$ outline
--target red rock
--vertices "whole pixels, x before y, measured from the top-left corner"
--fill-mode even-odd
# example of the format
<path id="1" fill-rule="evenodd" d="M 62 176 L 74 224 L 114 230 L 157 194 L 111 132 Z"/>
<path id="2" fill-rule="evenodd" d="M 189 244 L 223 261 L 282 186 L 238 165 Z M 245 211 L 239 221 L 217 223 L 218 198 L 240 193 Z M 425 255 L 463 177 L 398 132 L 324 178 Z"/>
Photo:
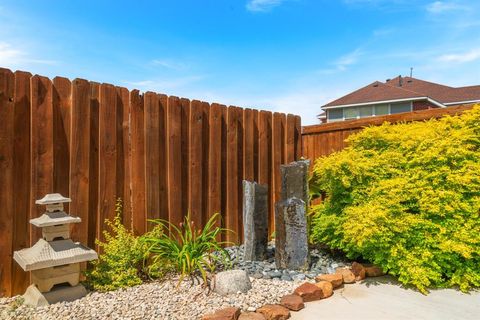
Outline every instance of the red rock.
<path id="1" fill-rule="evenodd" d="M 302 298 L 304 302 L 308 302 L 318 300 L 320 300 L 322 296 L 322 293 L 319 287 L 318 287 L 314 284 L 306 282 L 302 284 L 302 285 L 295 289 L 294 293 Z"/>
<path id="2" fill-rule="evenodd" d="M 261 313 L 251 312 L 244 312 L 246 313 L 242 313 L 239 317 L 238 320 L 266 320 L 266 319 Z"/>
<path id="3" fill-rule="evenodd" d="M 281 298 L 281 305 L 293 311 L 298 311 L 304 308 L 305 307 L 303 299 L 300 296 L 293 294 L 289 295 L 287 295 Z"/>
<path id="4" fill-rule="evenodd" d="M 355 283 L 355 276 L 352 271 L 348 268 L 343 268 L 337 268 L 336 271 L 337 274 L 341 274 L 343 278 L 343 282 L 347 284 L 350 283 Z"/>
<path id="5" fill-rule="evenodd" d="M 323 299 L 330 297 L 333 293 L 333 285 L 328 281 L 321 281 L 317 283 L 316 284 L 316 285 L 321 291 L 322 292 L 321 297 Z"/>
<path id="6" fill-rule="evenodd" d="M 383 270 L 380 267 L 373 265 L 369 266 L 365 266 L 365 268 L 366 276 L 371 277 L 375 277 L 384 275 L 384 274 Z"/>
<path id="7" fill-rule="evenodd" d="M 337 273 L 335 274 L 323 274 L 319 275 L 315 278 L 316 282 L 324 281 L 328 281 L 332 284 L 333 288 L 334 289 L 335 289 L 343 285 L 343 278 L 342 274 Z"/>
<path id="8" fill-rule="evenodd" d="M 351 270 L 355 276 L 355 280 L 358 281 L 365 279 L 366 275 L 366 273 L 365 269 L 363 265 L 357 262 L 353 262 L 352 267 L 351 265 Z"/>
<path id="9" fill-rule="evenodd" d="M 240 310 L 239 308 L 231 307 L 226 307 L 228 308 L 221 309 L 211 314 L 204 315 L 201 320 L 238 320 L 238 319 L 240 315 Z"/>
<path id="10" fill-rule="evenodd" d="M 287 308 L 283 307 L 285 306 L 268 304 L 256 310 L 257 313 L 261 313 L 265 318 L 267 320 L 285 320 L 290 318 L 290 312 Z"/>

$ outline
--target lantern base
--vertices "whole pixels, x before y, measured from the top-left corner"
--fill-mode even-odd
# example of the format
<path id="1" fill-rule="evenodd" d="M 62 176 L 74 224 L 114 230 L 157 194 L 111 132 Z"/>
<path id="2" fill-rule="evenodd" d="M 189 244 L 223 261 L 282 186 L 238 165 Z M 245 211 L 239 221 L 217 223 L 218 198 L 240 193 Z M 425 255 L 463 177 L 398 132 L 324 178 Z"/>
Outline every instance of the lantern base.
<path id="1" fill-rule="evenodd" d="M 46 306 L 52 304 L 65 301 L 68 302 L 76 300 L 83 297 L 87 294 L 87 291 L 83 285 L 79 284 L 75 286 L 65 285 L 60 285 L 54 286 L 50 292 L 40 292 L 36 285 L 32 284 L 27 289 L 23 296 L 24 300 L 24 304 L 36 307 L 42 306 Z"/>

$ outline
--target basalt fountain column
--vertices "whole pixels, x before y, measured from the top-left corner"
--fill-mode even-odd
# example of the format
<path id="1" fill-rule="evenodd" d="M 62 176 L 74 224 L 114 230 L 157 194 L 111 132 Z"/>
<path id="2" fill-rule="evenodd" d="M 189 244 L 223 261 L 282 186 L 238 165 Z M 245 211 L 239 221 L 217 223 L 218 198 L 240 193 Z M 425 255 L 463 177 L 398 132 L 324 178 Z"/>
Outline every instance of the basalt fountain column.
<path id="1" fill-rule="evenodd" d="M 62 301 L 71 301 L 84 296 L 87 292 L 83 285 L 79 284 L 80 276 L 80 263 L 97 259 L 97 253 L 81 244 L 70 239 L 70 224 L 82 222 L 80 218 L 71 216 L 65 212 L 63 204 L 72 201 L 57 193 L 48 194 L 43 198 L 36 201 L 36 205 L 46 205 L 46 211 L 42 216 L 30 220 L 31 224 L 42 229 L 42 238 L 38 240 L 36 244 L 31 247 L 14 252 L 14 259 L 25 272 L 31 271 L 31 284 L 27 289 L 24 295 L 25 304 L 36 306 L 43 306 Z"/>

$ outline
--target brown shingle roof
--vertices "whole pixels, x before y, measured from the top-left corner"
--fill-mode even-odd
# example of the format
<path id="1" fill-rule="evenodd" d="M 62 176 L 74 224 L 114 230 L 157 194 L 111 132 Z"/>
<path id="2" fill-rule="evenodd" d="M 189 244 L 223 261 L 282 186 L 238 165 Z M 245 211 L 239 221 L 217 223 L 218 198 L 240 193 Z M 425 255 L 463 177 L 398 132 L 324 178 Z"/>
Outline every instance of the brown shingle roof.
<path id="1" fill-rule="evenodd" d="M 443 104 L 448 103 L 465 101 L 480 100 L 480 86 L 472 86 L 455 88 L 410 77 L 401 77 L 399 76 L 383 83 L 377 81 L 351 93 L 344 96 L 325 105 L 325 107 L 332 106 L 346 105 L 373 102 L 389 100 L 428 97 Z"/>

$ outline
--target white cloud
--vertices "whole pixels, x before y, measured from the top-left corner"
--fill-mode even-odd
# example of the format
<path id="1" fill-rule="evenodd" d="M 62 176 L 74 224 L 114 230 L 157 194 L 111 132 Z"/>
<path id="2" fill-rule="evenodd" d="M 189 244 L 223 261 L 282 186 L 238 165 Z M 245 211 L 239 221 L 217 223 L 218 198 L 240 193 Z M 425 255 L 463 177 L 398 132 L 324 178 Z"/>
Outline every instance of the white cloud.
<path id="1" fill-rule="evenodd" d="M 183 88 L 193 83 L 204 79 L 206 76 L 196 75 L 183 77 L 163 79 L 156 79 L 136 81 L 123 81 L 123 83 L 136 89 L 144 91 L 153 91 L 157 92 L 168 93 L 165 91 L 177 90 L 175 89 Z"/>
<path id="2" fill-rule="evenodd" d="M 178 71 L 187 69 L 188 67 L 186 64 L 168 59 L 155 59 L 150 62 L 154 65 Z"/>
<path id="3" fill-rule="evenodd" d="M 332 63 L 334 67 L 329 69 L 323 69 L 318 72 L 321 74 L 331 74 L 344 71 L 348 69 L 348 67 L 353 65 L 357 63 L 361 55 L 362 57 L 363 53 L 364 52 L 360 49 L 358 48 L 353 51 L 340 57 Z"/>
<path id="4" fill-rule="evenodd" d="M 13 47 L 9 44 L 4 42 L 0 42 L 0 64 L 6 65 L 8 64 L 15 63 L 25 55 L 24 52 L 21 51 L 17 49 L 11 48 Z"/>
<path id="5" fill-rule="evenodd" d="M 18 49 L 13 47 L 10 43 L 4 42 L 0 42 L 0 65 L 7 66 L 15 66 L 17 67 L 22 65 L 35 64 L 43 64 L 52 65 L 57 64 L 57 61 L 50 60 L 36 59 L 30 57 L 28 53 L 23 50 Z"/>
<path id="6" fill-rule="evenodd" d="M 286 0 L 249 0 L 246 5 L 246 9 L 253 12 L 264 12 L 268 11 L 277 6 L 283 3 Z"/>
<path id="7" fill-rule="evenodd" d="M 476 48 L 463 53 L 449 54 L 445 54 L 440 56 L 437 60 L 443 62 L 463 63 L 475 61 L 480 59 L 480 48 Z"/>
<path id="8" fill-rule="evenodd" d="M 447 1 L 436 1 L 427 5 L 426 9 L 429 13 L 434 14 L 441 14 L 453 11 L 461 10 L 465 10 L 467 8 L 455 2 Z"/>

